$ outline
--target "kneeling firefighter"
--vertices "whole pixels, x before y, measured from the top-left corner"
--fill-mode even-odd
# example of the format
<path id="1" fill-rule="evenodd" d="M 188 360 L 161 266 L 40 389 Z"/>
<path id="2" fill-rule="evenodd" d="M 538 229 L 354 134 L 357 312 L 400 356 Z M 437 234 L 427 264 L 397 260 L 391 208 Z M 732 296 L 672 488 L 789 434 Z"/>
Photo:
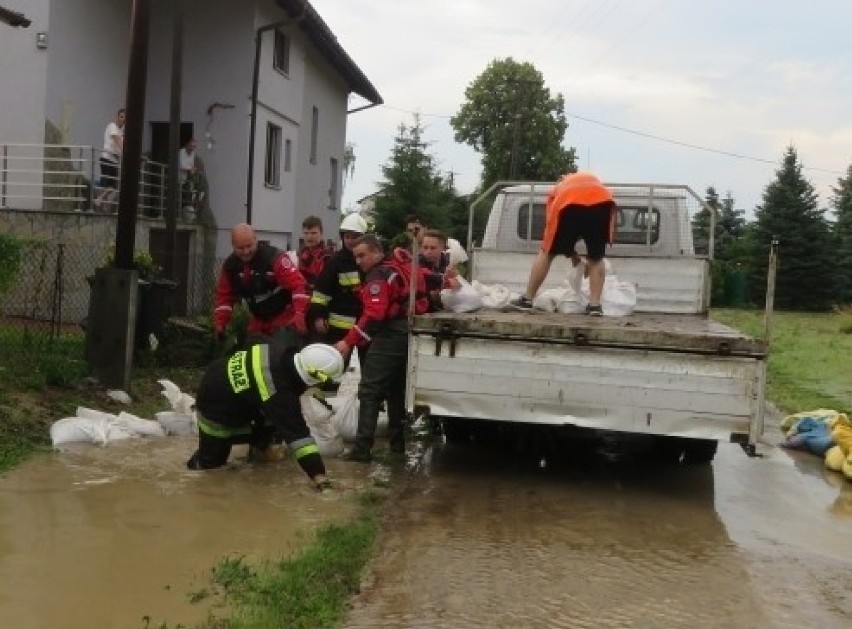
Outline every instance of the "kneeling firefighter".
<path id="1" fill-rule="evenodd" d="M 312 344 L 299 351 L 293 346 L 273 344 L 253 344 L 247 349 L 236 350 L 211 364 L 203 376 L 196 400 L 199 434 L 199 447 L 187 463 L 187 468 L 197 470 L 221 467 L 227 462 L 232 445 L 248 443 L 251 447 L 250 454 L 263 456 L 268 451 L 276 435 L 280 435 L 308 477 L 322 490 L 329 484 L 323 459 L 302 415 L 299 398 L 309 386 L 319 385 L 340 377 L 345 369 L 341 353 L 330 345 Z"/>

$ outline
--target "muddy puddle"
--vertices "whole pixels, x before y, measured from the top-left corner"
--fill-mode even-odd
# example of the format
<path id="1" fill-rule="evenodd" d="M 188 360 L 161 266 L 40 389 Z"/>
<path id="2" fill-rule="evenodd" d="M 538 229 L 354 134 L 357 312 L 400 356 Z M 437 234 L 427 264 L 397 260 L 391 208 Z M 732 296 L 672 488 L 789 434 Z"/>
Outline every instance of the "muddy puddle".
<path id="1" fill-rule="evenodd" d="M 381 549 L 365 588 L 357 598 L 345 626 L 352 628 L 543 628 L 792 627 L 849 628 L 852 621 L 852 485 L 823 470 L 819 459 L 764 446 L 765 459 L 748 459 L 736 445 L 722 445 L 713 466 L 685 467 L 661 466 L 637 456 L 620 458 L 609 453 L 541 468 L 534 460 L 519 459 L 495 448 L 438 444 L 427 451 L 385 524 Z"/>
<path id="2" fill-rule="evenodd" d="M 298 548 L 313 529 L 351 514 L 355 504 L 350 498 L 367 480 L 368 469 L 331 460 L 330 471 L 338 481 L 339 491 L 317 495 L 293 461 L 264 465 L 237 464 L 228 469 L 200 473 L 187 471 L 183 465 L 198 441 L 187 438 L 116 441 L 105 447 L 77 445 L 34 459 L 0 479 L 0 626 L 12 629 L 49 628 L 76 629 L 145 627 L 147 615 L 153 628 L 164 622 L 191 626 L 207 617 L 212 598 L 193 605 L 188 597 L 208 586 L 209 571 L 225 556 L 276 558 Z M 239 460 L 244 451 L 236 448 L 232 460 Z"/>

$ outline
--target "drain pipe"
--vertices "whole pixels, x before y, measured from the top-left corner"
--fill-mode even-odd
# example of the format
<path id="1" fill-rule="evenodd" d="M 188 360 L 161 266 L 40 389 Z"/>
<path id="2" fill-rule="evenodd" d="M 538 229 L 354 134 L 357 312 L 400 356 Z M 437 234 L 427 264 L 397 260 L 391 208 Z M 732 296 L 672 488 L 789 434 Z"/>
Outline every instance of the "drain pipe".
<path id="1" fill-rule="evenodd" d="M 255 143 L 257 120 L 257 107 L 261 52 L 263 35 L 267 32 L 282 26 L 300 23 L 307 15 L 307 3 L 303 1 L 301 13 L 295 17 L 284 19 L 261 27 L 256 30 L 255 53 L 252 82 L 250 125 L 250 130 L 248 154 L 248 164 L 246 206 L 246 223 L 251 224 L 252 220 L 253 186 Z"/>

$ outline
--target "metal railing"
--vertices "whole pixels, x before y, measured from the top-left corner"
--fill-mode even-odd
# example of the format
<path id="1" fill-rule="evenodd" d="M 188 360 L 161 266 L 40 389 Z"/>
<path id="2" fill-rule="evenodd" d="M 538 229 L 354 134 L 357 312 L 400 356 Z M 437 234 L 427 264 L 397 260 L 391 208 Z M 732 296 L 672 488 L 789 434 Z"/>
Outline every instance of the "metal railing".
<path id="1" fill-rule="evenodd" d="M 25 144 L 1 143 L 0 148 L 0 208 L 54 211 L 96 211 L 108 213 L 116 211 L 121 178 L 120 164 L 115 164 L 118 170 L 117 179 L 113 184 L 101 171 L 101 150 L 91 146 L 79 145 Z M 138 210 L 142 215 L 161 218 L 167 205 L 169 173 L 167 165 L 143 157 L 141 165 Z"/>

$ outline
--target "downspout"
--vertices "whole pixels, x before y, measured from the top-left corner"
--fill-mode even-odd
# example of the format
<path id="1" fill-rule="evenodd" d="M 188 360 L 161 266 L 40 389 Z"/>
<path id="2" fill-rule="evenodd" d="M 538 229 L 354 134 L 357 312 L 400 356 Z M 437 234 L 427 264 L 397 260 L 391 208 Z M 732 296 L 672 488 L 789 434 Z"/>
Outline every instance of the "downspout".
<path id="1" fill-rule="evenodd" d="M 246 223 L 251 224 L 252 220 L 253 186 L 255 143 L 257 120 L 257 110 L 258 92 L 262 38 L 265 33 L 281 26 L 296 24 L 304 20 L 307 14 L 307 3 L 303 2 L 301 13 L 295 17 L 282 20 L 263 26 L 256 30 L 255 53 L 252 82 L 249 147 L 248 152 L 248 164 L 246 206 Z"/>

